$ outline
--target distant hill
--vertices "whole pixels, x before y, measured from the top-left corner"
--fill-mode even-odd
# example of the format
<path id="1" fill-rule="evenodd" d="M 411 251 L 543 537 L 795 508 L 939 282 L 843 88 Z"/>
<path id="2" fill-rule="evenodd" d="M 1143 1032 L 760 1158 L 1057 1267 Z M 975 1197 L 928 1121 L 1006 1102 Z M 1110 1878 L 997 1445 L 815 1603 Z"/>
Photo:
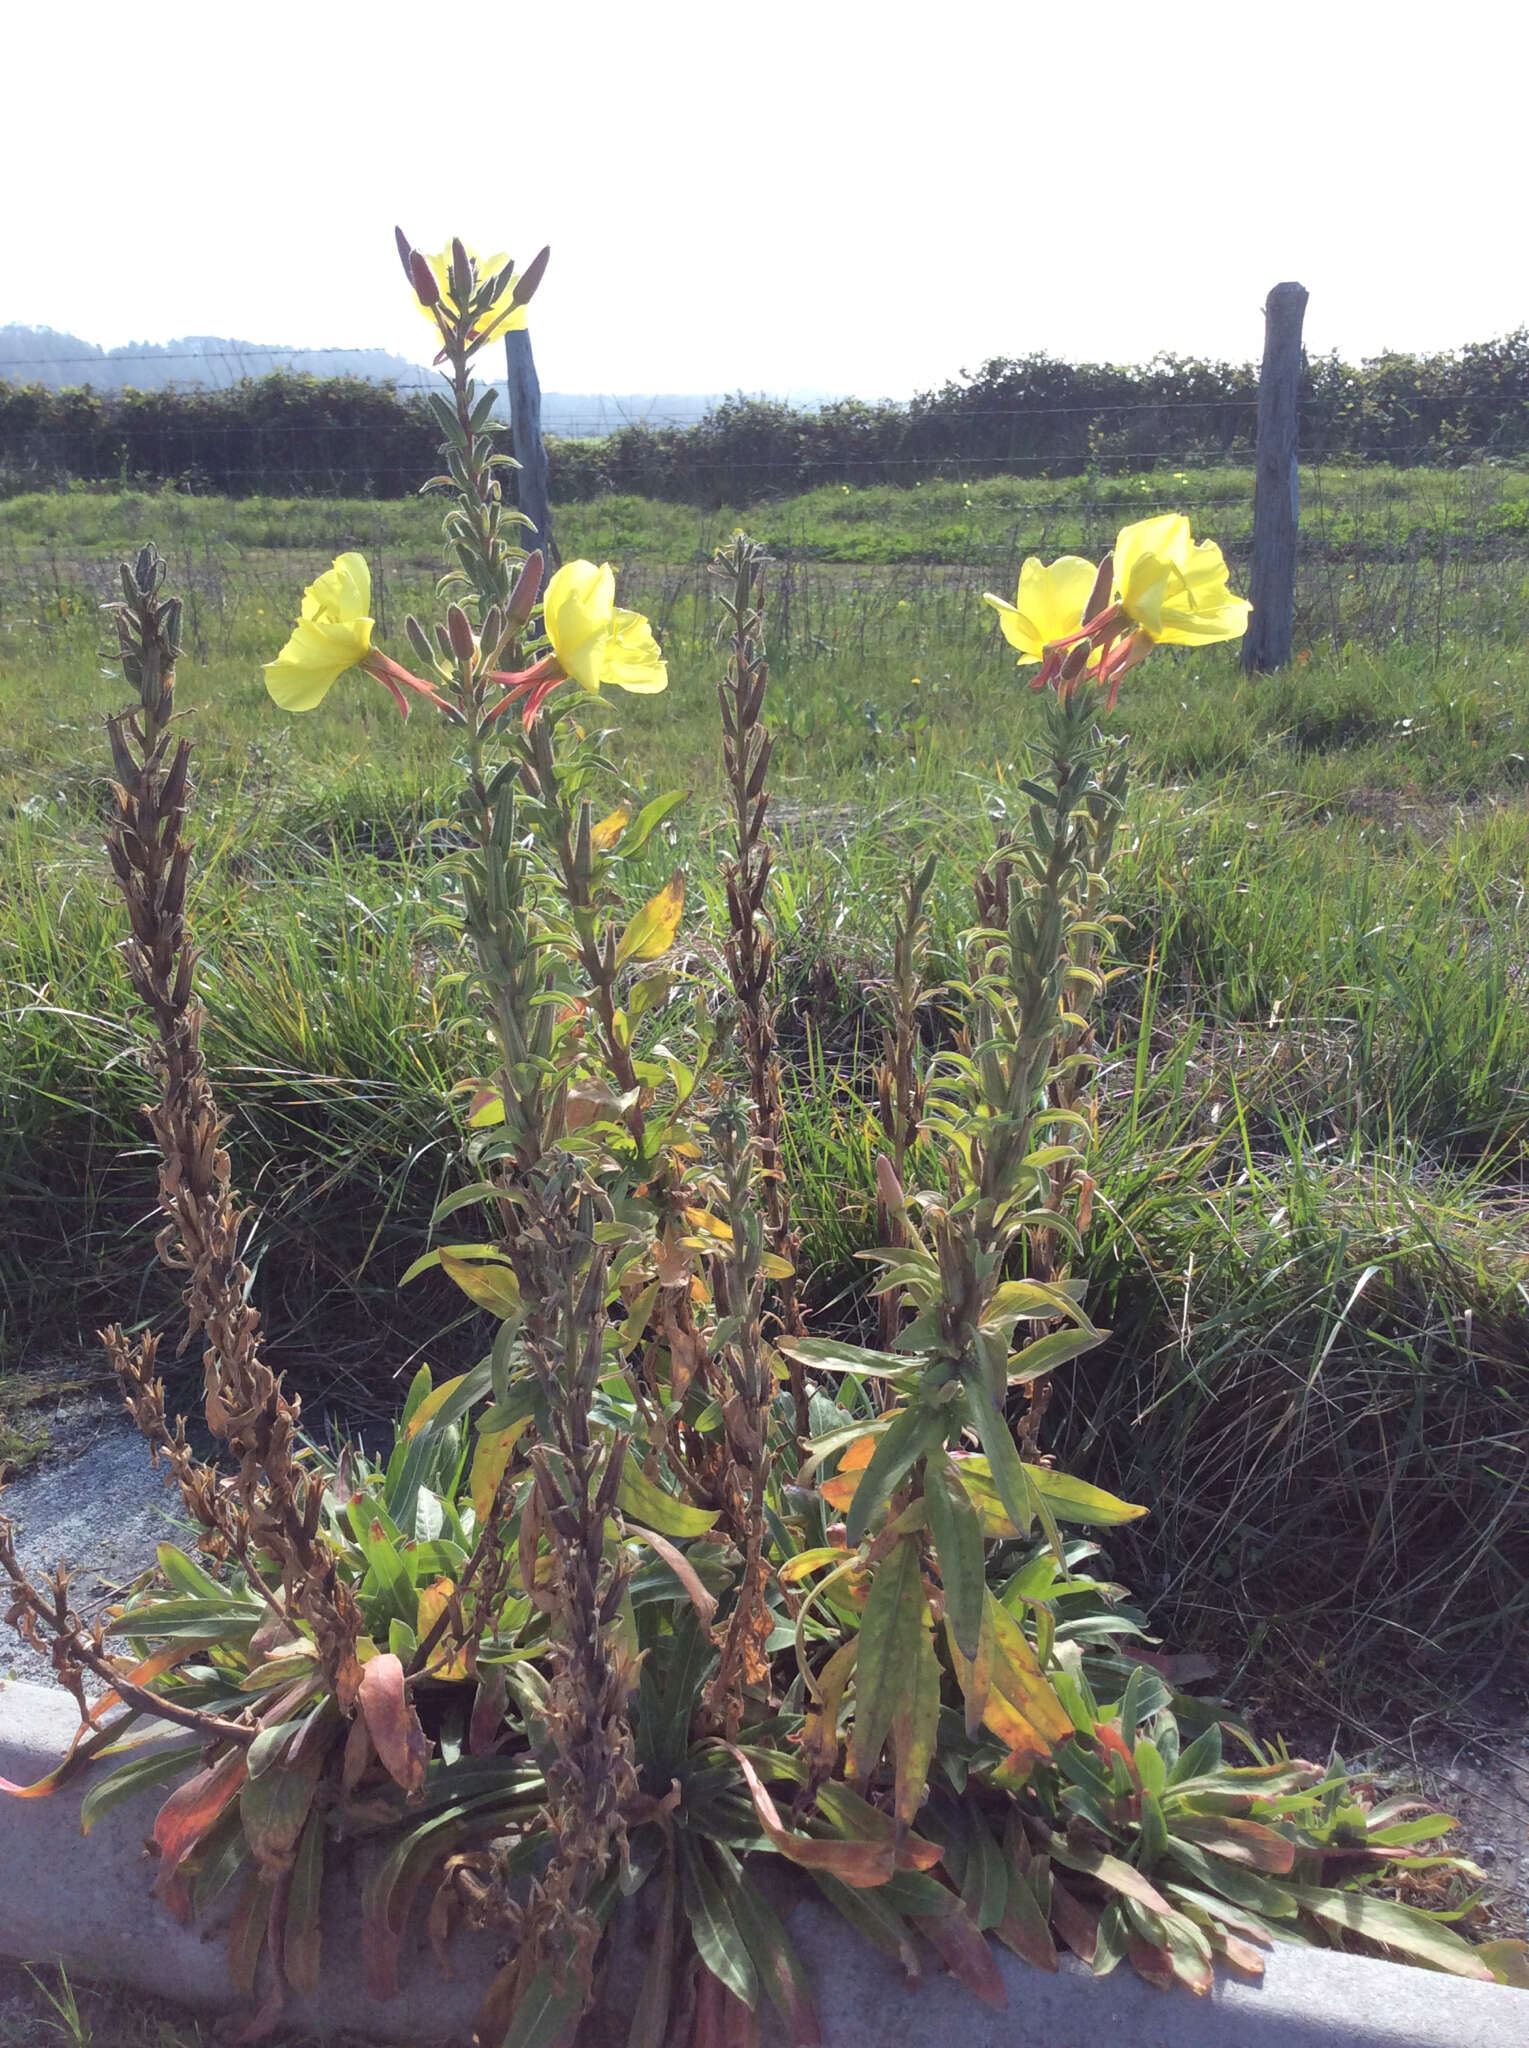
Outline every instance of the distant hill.
<path id="1" fill-rule="evenodd" d="M 223 388 L 282 369 L 322 377 L 351 376 L 412 391 L 433 388 L 438 378 L 431 370 L 385 350 L 360 348 L 302 349 L 215 336 L 184 336 L 162 343 L 130 343 L 107 349 L 69 333 L 15 323 L 0 327 L 0 383 L 39 383 L 53 389 L 90 385 L 96 391 L 160 390 L 170 386 Z M 601 437 L 631 424 L 691 425 L 703 417 L 724 393 L 564 393 L 544 390 L 542 401 L 543 430 L 567 437 Z M 792 394 L 794 403 L 808 409 L 831 394 L 815 392 Z"/>

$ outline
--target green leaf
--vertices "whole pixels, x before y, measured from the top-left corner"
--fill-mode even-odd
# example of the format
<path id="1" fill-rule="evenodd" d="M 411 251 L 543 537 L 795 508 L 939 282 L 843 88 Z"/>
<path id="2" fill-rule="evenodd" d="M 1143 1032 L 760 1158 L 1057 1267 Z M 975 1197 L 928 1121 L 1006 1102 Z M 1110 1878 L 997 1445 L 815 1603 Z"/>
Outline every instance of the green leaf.
<path id="1" fill-rule="evenodd" d="M 156 1558 L 160 1569 L 170 1586 L 179 1593 L 192 1598 L 205 1599 L 224 1605 L 232 1598 L 228 1587 L 219 1583 L 188 1554 L 177 1545 L 165 1541 L 156 1547 Z"/>
<path id="2" fill-rule="evenodd" d="M 852 1739 L 854 1776 L 870 1772 L 881 1751 L 920 1652 L 920 1634 L 929 1624 L 916 1538 L 903 1538 L 877 1567 L 864 1608 L 855 1673 L 855 1714 Z"/>
<path id="3" fill-rule="evenodd" d="M 677 1538 L 695 1537 L 707 1533 L 718 1519 L 717 1511 L 704 1510 L 677 1500 L 647 1478 L 630 1455 L 624 1463 L 617 1495 L 618 1507 L 635 1521 L 666 1536 Z"/>
<path id="4" fill-rule="evenodd" d="M 417 1623 L 418 1601 L 410 1570 L 372 1511 L 373 1504 L 363 1495 L 352 1500 L 349 1511 L 353 1531 L 367 1561 L 367 1572 L 358 1591 L 364 1606 L 372 1602 L 381 1611 L 374 1623 L 369 1615 L 370 1633 L 382 1633 L 386 1620 L 393 1615 L 413 1629 Z"/>
<path id="5" fill-rule="evenodd" d="M 1242 1866 L 1229 1864 L 1208 1854 L 1194 1845 L 1180 1840 L 1170 1834 L 1166 1853 L 1198 1886 L 1221 1896 L 1234 1904 L 1276 1921 L 1293 1919 L 1297 1910 L 1292 1890 Z"/>
<path id="6" fill-rule="evenodd" d="M 848 1373 L 869 1377 L 892 1378 L 916 1374 L 920 1368 L 920 1360 L 863 1348 L 838 1340 L 780 1338 L 775 1347 L 796 1361 L 816 1369 Z"/>
<path id="7" fill-rule="evenodd" d="M 407 1420 L 399 1424 L 400 1438 L 414 1439 L 433 1421 L 438 1432 L 459 1420 L 478 1401 L 486 1397 L 491 1390 L 492 1376 L 490 1362 L 484 1361 L 466 1373 L 444 1382 L 411 1408 Z"/>
<path id="8" fill-rule="evenodd" d="M 576 1972 L 565 1962 L 543 1965 L 517 1999 L 508 2030 L 499 2048 L 556 2048 L 583 2009 L 584 1993 Z"/>
<path id="9" fill-rule="evenodd" d="M 983 1820 L 973 1816 L 969 1832 L 967 1865 L 962 1885 L 962 1900 L 980 1932 L 997 1929 L 1007 1910 L 1009 1891 L 1009 1866 Z"/>
<path id="10" fill-rule="evenodd" d="M 945 1599 L 946 1615 L 960 1651 L 970 1662 L 978 1655 L 986 1593 L 984 1541 L 981 1522 L 948 1456 L 927 1458 L 924 1475 L 924 1497 Z"/>
<path id="11" fill-rule="evenodd" d="M 880 1438 L 872 1458 L 863 1471 L 846 1518 L 846 1542 L 853 1551 L 865 1537 L 870 1519 L 925 1450 L 944 1443 L 946 1417 L 916 1405 L 901 1410 Z"/>
<path id="12" fill-rule="evenodd" d="M 1464 1939 L 1423 1911 L 1368 1893 L 1331 1890 L 1314 1886 L 1294 1885 L 1287 1887 L 1299 1906 L 1335 1932 L 1352 1935 L 1461 1977 L 1495 1982 L 1493 1970 Z"/>
<path id="13" fill-rule="evenodd" d="M 144 1754 L 130 1757 L 104 1777 L 93 1782 L 81 1802 L 80 1821 L 82 1834 L 88 1835 L 96 1820 L 115 1806 L 136 1796 L 140 1791 L 174 1778 L 192 1774 L 202 1750 L 202 1743 L 198 1741 L 164 1747 L 152 1746 Z"/>
<path id="14" fill-rule="evenodd" d="M 663 794 L 651 801 L 638 812 L 636 818 L 623 835 L 620 852 L 622 859 L 629 859 L 641 851 L 658 825 L 685 801 L 690 793 L 686 790 L 674 790 Z"/>
<path id="15" fill-rule="evenodd" d="M 1094 1349 L 1103 1341 L 1103 1333 L 1076 1329 L 1048 1333 L 1024 1346 L 1009 1360 L 1008 1383 L 1011 1387 L 1029 1382 Z"/>
<path id="16" fill-rule="evenodd" d="M 432 1374 L 428 1364 L 421 1364 L 411 1382 L 399 1423 L 400 1433 L 406 1434 L 414 1414 L 429 1396 L 432 1390 Z"/>
<path id="17" fill-rule="evenodd" d="M 1036 1511 L 1023 1464 L 1006 1420 L 982 1386 L 967 1385 L 967 1409 L 985 1452 L 991 1478 L 1005 1512 L 1019 1534 L 1029 1534 L 1036 1517 Z"/>
<path id="18" fill-rule="evenodd" d="M 300 1995 L 315 1995 L 320 1979 L 322 1940 L 320 1912 L 323 1880 L 324 1837 L 325 1816 L 321 1808 L 310 1811 L 297 1850 L 290 1887 L 283 1946 L 284 1970 L 289 1983 Z"/>
<path id="19" fill-rule="evenodd" d="M 684 1908 L 698 1954 L 709 1971 L 752 2011 L 757 2007 L 759 1990 L 758 1979 L 749 1950 L 706 1857 L 703 1845 L 685 1831 L 676 1831 L 675 1842 L 679 1857 Z"/>
<path id="20" fill-rule="evenodd" d="M 817 2048 L 822 2036 L 807 1977 L 778 1917 L 757 1890 L 745 1880 L 736 1856 L 720 1842 L 712 1845 L 717 1881 L 765 1990 L 789 2029 L 796 2048 Z"/>
<path id="21" fill-rule="evenodd" d="M 1061 1317 L 1096 1335 L 1103 1335 L 1095 1330 L 1072 1290 L 1066 1283 L 1049 1283 L 1026 1279 L 1003 1282 L 995 1291 L 984 1318 L 984 1325 L 1022 1320 L 1046 1320 Z"/>

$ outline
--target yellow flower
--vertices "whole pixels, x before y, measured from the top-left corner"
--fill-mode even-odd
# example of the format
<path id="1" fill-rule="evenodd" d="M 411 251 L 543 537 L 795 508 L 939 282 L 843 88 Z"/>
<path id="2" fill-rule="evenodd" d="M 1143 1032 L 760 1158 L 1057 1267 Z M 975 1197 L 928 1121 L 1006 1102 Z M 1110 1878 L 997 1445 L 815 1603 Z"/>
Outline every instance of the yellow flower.
<path id="1" fill-rule="evenodd" d="M 614 605 L 614 575 L 611 567 L 578 560 L 564 564 L 549 581 L 543 603 L 544 623 L 558 667 L 584 689 L 596 693 L 603 683 L 637 693 L 657 693 L 667 686 L 667 669 L 647 618 Z"/>
<path id="2" fill-rule="evenodd" d="M 304 594 L 300 620 L 278 658 L 263 667 L 270 696 L 284 709 L 302 711 L 316 707 L 343 671 L 361 663 L 370 651 L 373 620 L 369 615 L 370 581 L 368 565 L 360 553 L 347 553 L 337 557 L 331 569 L 316 579 Z"/>
<path id="3" fill-rule="evenodd" d="M 1046 645 L 1075 635 L 1082 626 L 1084 610 L 1096 579 L 1096 566 L 1081 558 L 1066 555 L 1048 566 L 1034 556 L 1024 560 L 1013 605 L 988 592 L 982 600 L 997 612 L 1004 637 L 1017 650 L 1021 663 L 1042 661 Z"/>
<path id="4" fill-rule="evenodd" d="M 1173 645 L 1201 645 L 1238 638 L 1245 632 L 1252 605 L 1229 592 L 1227 567 L 1220 547 L 1212 541 L 1193 542 L 1188 518 L 1178 514 L 1167 514 L 1129 525 L 1120 532 L 1114 549 L 1114 599 L 1150 642 Z"/>
<path id="5" fill-rule="evenodd" d="M 524 329 L 527 324 L 527 308 L 514 304 L 514 290 L 521 280 L 518 273 L 510 277 L 474 330 L 474 338 L 479 344 L 513 330 Z M 421 252 L 439 288 L 442 306 L 451 317 L 460 314 L 451 279 L 452 259 L 450 248 L 434 256 Z M 479 258 L 469 244 L 462 244 L 474 262 L 476 279 L 481 284 L 503 272 L 510 259 L 503 253 Z M 434 327 L 438 324 L 433 310 L 422 305 L 419 309 Z"/>

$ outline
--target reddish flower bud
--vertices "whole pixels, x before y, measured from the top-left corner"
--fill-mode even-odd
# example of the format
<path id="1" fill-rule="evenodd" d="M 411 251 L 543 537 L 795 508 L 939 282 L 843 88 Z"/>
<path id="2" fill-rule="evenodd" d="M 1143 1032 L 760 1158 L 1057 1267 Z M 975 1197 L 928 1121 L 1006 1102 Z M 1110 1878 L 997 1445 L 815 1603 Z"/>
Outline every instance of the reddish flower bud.
<path id="1" fill-rule="evenodd" d="M 458 605 L 452 604 L 447 610 L 446 621 L 452 651 L 459 661 L 466 663 L 473 659 L 476 649 L 472 629 L 465 613 Z"/>
<path id="2" fill-rule="evenodd" d="M 544 557 L 540 551 L 534 551 L 527 558 L 520 571 L 510 596 L 506 624 L 509 631 L 518 634 L 528 622 L 540 591 L 544 567 Z"/>
<path id="3" fill-rule="evenodd" d="M 395 227 L 395 241 L 406 277 L 413 281 L 412 264 L 414 253 L 401 227 Z"/>
<path id="4" fill-rule="evenodd" d="M 514 300 L 517 307 L 527 305 L 540 284 L 550 258 L 550 246 L 544 246 L 530 263 L 516 286 Z"/>
<path id="5" fill-rule="evenodd" d="M 1091 623 L 1109 604 L 1113 579 L 1113 554 L 1106 554 L 1098 569 L 1095 580 L 1083 613 L 1083 624 Z"/>
<path id="6" fill-rule="evenodd" d="M 420 252 L 411 252 L 409 268 L 411 283 L 422 306 L 432 308 L 438 303 L 440 295 L 437 280 L 426 259 Z"/>

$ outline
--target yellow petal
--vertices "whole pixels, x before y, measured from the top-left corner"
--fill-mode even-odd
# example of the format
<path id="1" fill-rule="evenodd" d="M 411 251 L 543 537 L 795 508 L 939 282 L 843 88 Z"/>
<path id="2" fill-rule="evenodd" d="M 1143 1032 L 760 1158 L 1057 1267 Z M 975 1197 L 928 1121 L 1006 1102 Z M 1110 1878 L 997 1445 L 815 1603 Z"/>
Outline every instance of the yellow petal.
<path id="1" fill-rule="evenodd" d="M 358 663 L 369 650 L 371 622 L 368 618 L 345 625 L 305 618 L 297 626 L 276 661 L 264 666 L 267 689 L 274 701 L 284 709 L 302 711 L 316 708 L 341 673 Z"/>
<path id="2" fill-rule="evenodd" d="M 1230 593 L 1227 568 L 1220 548 L 1212 541 L 1193 542 L 1187 518 L 1172 513 L 1127 526 L 1118 537 L 1115 552 L 1115 597 L 1148 638 L 1163 644 L 1202 645 L 1238 637 L 1245 631 L 1251 606 Z"/>
<path id="3" fill-rule="evenodd" d="M 665 690 L 667 683 L 667 669 L 649 622 L 643 615 L 616 607 L 600 665 L 599 680 L 632 693 L 652 694 Z"/>
<path id="4" fill-rule="evenodd" d="M 513 295 L 520 276 L 516 272 L 480 319 L 474 330 L 479 343 L 527 325 L 526 308 L 514 306 Z M 448 249 L 436 255 L 427 255 L 425 259 L 436 280 L 445 309 L 453 315 L 459 310 L 451 280 L 452 252 Z M 464 242 L 463 246 L 474 262 L 476 280 L 480 285 L 503 271 L 509 260 L 505 253 L 480 257 L 472 246 Z M 435 317 L 431 309 L 421 306 L 420 311 L 435 325 Z"/>
<path id="5" fill-rule="evenodd" d="M 336 558 L 331 568 L 310 585 L 304 595 L 301 616 L 306 620 L 345 623 L 365 619 L 370 632 L 370 574 L 364 555 L 349 551 Z"/>
<path id="6" fill-rule="evenodd" d="M 546 589 L 543 610 L 545 626 L 555 657 L 565 673 L 590 692 L 598 690 L 606 644 L 614 620 L 614 575 L 608 563 L 598 567 L 583 559 L 564 564 L 551 578 Z"/>
<path id="7" fill-rule="evenodd" d="M 987 593 L 983 599 L 996 611 L 1005 639 L 1018 651 L 1021 662 L 1040 662 L 1047 645 L 1076 633 L 1083 621 L 1083 613 L 1096 578 L 1095 566 L 1082 558 L 1064 556 L 1048 566 L 1035 557 L 1026 558 L 1020 573 L 1014 605 Z"/>

